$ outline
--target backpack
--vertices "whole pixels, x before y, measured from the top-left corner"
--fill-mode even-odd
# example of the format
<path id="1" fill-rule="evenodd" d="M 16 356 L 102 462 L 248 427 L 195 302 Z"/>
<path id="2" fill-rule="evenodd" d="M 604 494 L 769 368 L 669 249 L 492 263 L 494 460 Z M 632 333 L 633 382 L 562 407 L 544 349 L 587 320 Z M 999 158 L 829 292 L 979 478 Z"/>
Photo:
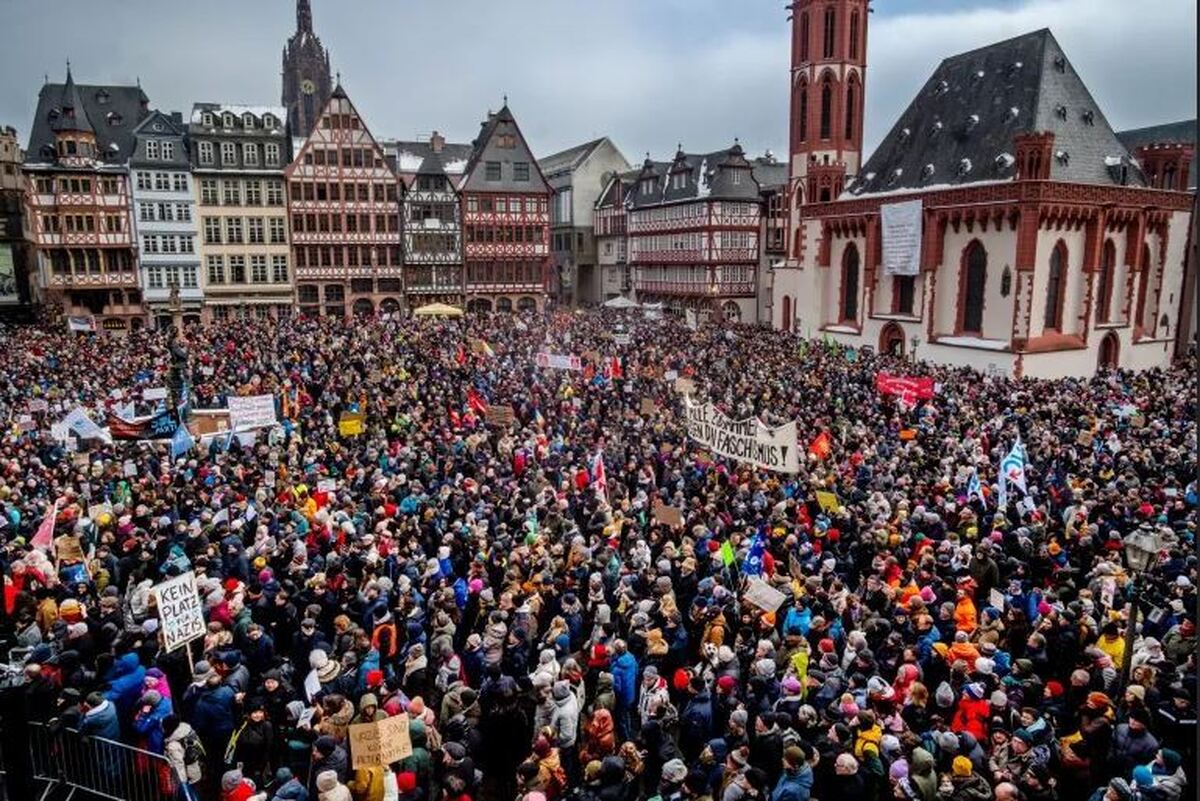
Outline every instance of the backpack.
<path id="1" fill-rule="evenodd" d="M 203 767 L 207 757 L 206 751 L 198 734 L 193 731 L 182 740 L 184 752 L 183 760 L 186 768 L 190 770 L 194 767 L 203 776 Z"/>

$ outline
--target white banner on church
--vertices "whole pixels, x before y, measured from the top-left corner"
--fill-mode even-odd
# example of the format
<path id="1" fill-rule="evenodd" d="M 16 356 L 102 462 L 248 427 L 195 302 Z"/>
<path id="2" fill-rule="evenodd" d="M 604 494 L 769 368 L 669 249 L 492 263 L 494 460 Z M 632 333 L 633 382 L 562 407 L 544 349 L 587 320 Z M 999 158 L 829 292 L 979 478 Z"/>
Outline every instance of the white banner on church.
<path id="1" fill-rule="evenodd" d="M 881 205 L 882 254 L 883 270 L 885 275 L 915 276 L 919 273 L 921 244 L 923 202 L 919 199 L 904 202 Z"/>
<path id="2" fill-rule="evenodd" d="M 695 403 L 685 396 L 689 437 L 713 452 L 725 457 L 751 463 L 758 467 L 785 473 L 799 473 L 799 458 L 797 442 L 797 425 L 795 421 L 773 429 L 769 428 L 756 418 L 736 421 L 728 417 L 710 403 L 701 404 Z"/>

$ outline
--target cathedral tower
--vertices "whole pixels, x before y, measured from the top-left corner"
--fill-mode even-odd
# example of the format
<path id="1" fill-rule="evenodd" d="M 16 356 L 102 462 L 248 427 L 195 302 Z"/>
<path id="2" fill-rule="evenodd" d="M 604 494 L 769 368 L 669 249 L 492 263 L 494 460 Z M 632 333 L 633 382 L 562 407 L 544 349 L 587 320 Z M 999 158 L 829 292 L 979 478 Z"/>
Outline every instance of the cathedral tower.
<path id="1" fill-rule="evenodd" d="M 282 65 L 282 105 L 286 108 L 292 136 L 308 137 L 332 93 L 332 83 L 328 52 L 314 33 L 310 0 L 297 0 L 297 30 L 290 38 L 283 52 Z"/>

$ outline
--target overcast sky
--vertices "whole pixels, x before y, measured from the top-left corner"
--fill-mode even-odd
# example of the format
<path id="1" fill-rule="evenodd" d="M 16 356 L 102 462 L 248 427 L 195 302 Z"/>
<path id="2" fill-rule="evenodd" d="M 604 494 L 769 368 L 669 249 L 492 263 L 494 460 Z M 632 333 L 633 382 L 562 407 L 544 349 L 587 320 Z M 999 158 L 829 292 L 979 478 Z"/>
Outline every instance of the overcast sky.
<path id="1" fill-rule="evenodd" d="M 751 154 L 787 148 L 789 30 L 783 0 L 313 0 L 315 25 L 349 94 L 377 137 L 411 138 L 438 129 L 454 141 L 471 141 L 486 110 L 498 108 L 504 94 L 537 155 L 541 156 L 607 134 L 633 163 L 650 150 L 659 158 L 669 157 L 678 141 L 691 151 L 718 149 L 738 136 Z M 295 26 L 294 0 L 53 0 L 0 0 L 0 124 L 14 124 L 25 141 L 44 73 L 60 82 L 69 57 L 79 83 L 132 82 L 138 78 L 156 108 L 187 111 L 197 100 L 252 104 L 279 103 L 281 50 Z M 1115 129 L 1193 118 L 1196 114 L 1196 1 L 1181 0 L 875 0 L 869 31 L 866 136 L 869 149 L 877 143 L 943 57 L 1043 27 L 1050 26 Z"/>

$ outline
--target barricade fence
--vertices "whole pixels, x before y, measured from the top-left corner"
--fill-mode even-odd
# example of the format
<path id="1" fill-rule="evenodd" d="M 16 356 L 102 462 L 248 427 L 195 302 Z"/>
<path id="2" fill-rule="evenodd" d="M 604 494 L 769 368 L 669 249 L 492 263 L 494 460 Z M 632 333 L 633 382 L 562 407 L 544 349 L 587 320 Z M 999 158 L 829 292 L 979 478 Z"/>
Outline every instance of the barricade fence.
<path id="1" fill-rule="evenodd" d="M 177 801 L 186 798 L 182 784 L 164 756 L 107 739 L 82 735 L 76 730 L 64 728 L 55 729 L 44 724 L 29 722 L 29 744 L 33 778 L 46 786 L 43 798 L 59 785 L 116 801 Z"/>

